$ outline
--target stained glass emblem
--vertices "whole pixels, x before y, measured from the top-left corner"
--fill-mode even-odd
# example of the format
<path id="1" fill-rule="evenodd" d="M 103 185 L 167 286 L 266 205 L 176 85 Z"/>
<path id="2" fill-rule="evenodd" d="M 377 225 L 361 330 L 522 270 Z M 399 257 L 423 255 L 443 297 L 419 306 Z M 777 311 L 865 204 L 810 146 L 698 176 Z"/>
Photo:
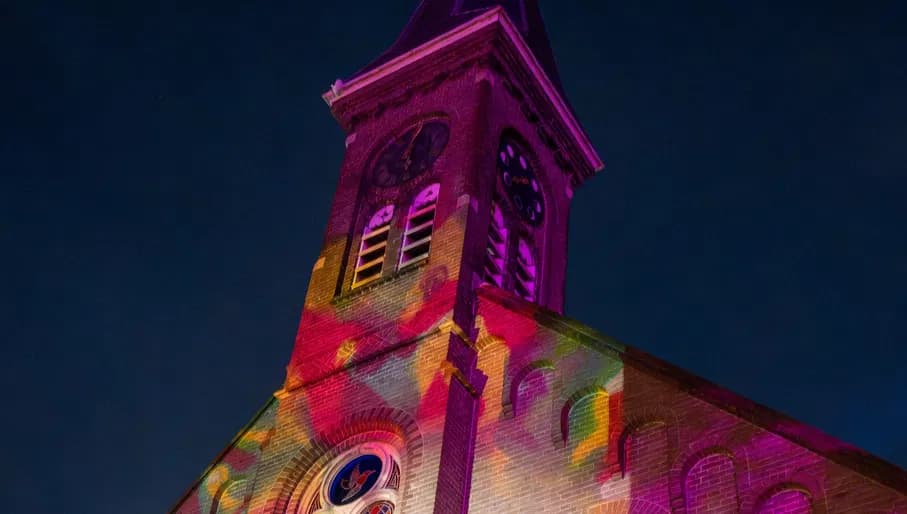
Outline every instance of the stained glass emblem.
<path id="1" fill-rule="evenodd" d="M 387 501 L 378 501 L 368 506 L 361 514 L 393 514 L 394 508 L 393 504 Z"/>
<path id="2" fill-rule="evenodd" d="M 346 505 L 360 498 L 373 488 L 378 479 L 382 469 L 382 459 L 375 455 L 368 454 L 358 456 L 345 464 L 335 475 L 331 481 L 328 494 L 330 502 L 335 505 Z"/>

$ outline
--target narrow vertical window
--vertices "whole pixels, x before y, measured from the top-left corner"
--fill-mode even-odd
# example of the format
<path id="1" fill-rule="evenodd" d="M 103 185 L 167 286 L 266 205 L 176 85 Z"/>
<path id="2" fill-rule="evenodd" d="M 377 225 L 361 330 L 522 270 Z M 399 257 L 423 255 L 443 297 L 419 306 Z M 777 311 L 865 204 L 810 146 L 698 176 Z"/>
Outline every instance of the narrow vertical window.
<path id="1" fill-rule="evenodd" d="M 521 238 L 518 240 L 516 260 L 514 271 L 514 283 L 513 285 L 515 292 L 525 299 L 531 301 L 536 300 L 537 286 L 537 272 L 536 265 L 532 249 L 525 239 Z"/>
<path id="2" fill-rule="evenodd" d="M 421 191 L 415 196 L 407 217 L 398 268 L 402 268 L 426 259 L 429 254 L 439 189 L 440 184 L 432 184 Z"/>
<path id="3" fill-rule="evenodd" d="M 369 283 L 381 277 L 385 258 L 390 227 L 394 212 L 394 205 L 388 205 L 379 209 L 370 219 L 363 232 L 353 278 L 353 288 Z"/>
<path id="4" fill-rule="evenodd" d="M 497 196 L 492 202 L 492 208 L 485 259 L 484 270 L 485 280 L 499 287 L 503 287 L 503 281 L 506 259 L 507 237 L 507 229 L 505 225 L 503 213 L 500 207 Z"/>

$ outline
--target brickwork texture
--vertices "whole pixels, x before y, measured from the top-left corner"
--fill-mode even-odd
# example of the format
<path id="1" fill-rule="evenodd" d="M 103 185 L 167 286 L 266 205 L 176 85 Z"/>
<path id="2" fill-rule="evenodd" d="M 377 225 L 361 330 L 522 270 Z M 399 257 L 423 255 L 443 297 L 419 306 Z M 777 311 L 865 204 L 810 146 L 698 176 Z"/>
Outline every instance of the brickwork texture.
<path id="1" fill-rule="evenodd" d="M 536 4 L 529 0 L 478 2 L 473 10 L 449 7 L 452 1 L 425 0 L 390 57 L 325 94 L 334 115 L 347 134 L 345 154 L 321 252 L 316 258 L 284 384 L 171 509 L 179 514 L 358 514 L 367 512 L 424 514 L 551 512 L 556 513 L 907 513 L 907 475 L 902 470 L 600 334 L 563 316 L 569 209 L 574 190 L 599 167 L 551 74 L 553 61 L 540 66 L 533 54 L 545 40 Z M 321 486 L 333 464 L 365 443 L 382 446 L 400 467 L 400 479 L 387 480 L 388 495 L 364 509 L 325 503 Z M 377 187 L 373 176 L 378 155 L 408 133 L 417 133 L 426 119 L 445 123 L 450 136 L 425 171 L 392 187 Z M 501 134 L 515 134 L 527 149 L 545 205 L 543 223 L 523 223 L 497 164 Z M 400 266 L 409 209 L 420 190 L 438 184 L 428 257 L 411 266 Z M 365 229 L 377 210 L 394 205 L 384 245 L 384 263 L 372 282 L 353 287 Z M 484 274 L 493 204 L 503 212 L 510 251 L 501 287 L 487 284 Z M 537 288 L 530 297 L 514 288 L 516 272 L 531 274 Z M 514 256 L 518 236 L 532 265 L 519 264 Z M 527 13 L 519 27 L 507 13 Z M 406 161 L 413 151 L 414 139 L 400 153 Z"/>

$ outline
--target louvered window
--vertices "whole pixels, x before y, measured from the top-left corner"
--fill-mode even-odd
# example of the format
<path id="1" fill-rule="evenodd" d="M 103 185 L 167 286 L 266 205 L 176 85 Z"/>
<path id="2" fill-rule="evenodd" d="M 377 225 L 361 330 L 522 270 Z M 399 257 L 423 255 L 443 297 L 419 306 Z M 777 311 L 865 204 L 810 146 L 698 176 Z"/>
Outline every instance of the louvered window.
<path id="1" fill-rule="evenodd" d="M 516 261 L 514 268 L 514 279 L 513 283 L 514 291 L 526 300 L 533 301 L 536 299 L 537 287 L 537 270 L 535 260 L 532 249 L 525 239 L 521 238 L 518 240 Z"/>
<path id="2" fill-rule="evenodd" d="M 387 205 L 375 212 L 364 229 L 356 264 L 352 287 L 358 287 L 373 281 L 381 277 L 383 269 L 391 223 L 394 212 L 394 205 Z"/>
<path id="3" fill-rule="evenodd" d="M 427 258 L 429 254 L 433 230 L 439 188 L 440 184 L 432 184 L 421 191 L 417 194 L 409 210 L 404 233 L 398 269 L 421 261 Z"/>
<path id="4" fill-rule="evenodd" d="M 485 280 L 500 287 L 503 286 L 504 271 L 506 267 L 507 231 L 502 210 L 501 210 L 497 196 L 492 202 L 492 210 L 489 228 L 484 268 Z"/>

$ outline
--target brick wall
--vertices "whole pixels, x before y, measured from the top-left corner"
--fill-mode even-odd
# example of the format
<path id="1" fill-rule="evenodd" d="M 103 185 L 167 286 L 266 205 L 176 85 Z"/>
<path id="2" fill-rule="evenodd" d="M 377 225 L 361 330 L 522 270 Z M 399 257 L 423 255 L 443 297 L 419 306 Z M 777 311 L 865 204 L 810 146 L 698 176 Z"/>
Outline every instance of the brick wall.
<path id="1" fill-rule="evenodd" d="M 444 334 L 436 334 L 426 339 L 415 341 L 378 359 L 359 365 L 303 388 L 281 395 L 275 437 L 262 457 L 254 499 L 249 512 L 258 513 L 284 512 L 293 506 L 299 491 L 330 460 L 353 443 L 378 440 L 394 446 L 402 457 L 402 489 L 400 509 L 411 512 L 428 512 L 432 509 L 449 381 L 442 369 L 448 341 Z"/>
<path id="2" fill-rule="evenodd" d="M 796 443 L 788 420 L 757 422 L 735 410 L 737 397 L 698 394 L 665 367 L 554 313 L 563 308 L 569 206 L 575 177 L 567 169 L 578 152 L 532 78 L 491 28 L 455 48 L 441 48 L 433 59 L 399 70 L 392 78 L 333 104 L 334 114 L 350 135 L 322 251 L 315 263 L 285 384 L 273 403 L 227 449 L 175 509 L 181 513 L 305 513 L 305 493 L 331 459 L 356 444 L 375 440 L 399 453 L 403 470 L 397 513 L 525 512 L 631 513 L 814 512 L 907 512 L 906 495 L 830 458 L 820 449 Z M 546 222 L 538 228 L 527 228 L 538 256 L 541 309 L 487 286 L 476 292 L 480 284 L 492 192 L 499 187 L 494 155 L 502 131 L 515 129 L 535 153 L 546 200 Z M 349 288 L 362 225 L 378 205 L 397 204 L 386 262 L 393 269 L 412 193 L 433 182 L 441 183 L 430 256 L 427 262 L 399 273 L 389 270 L 381 280 L 354 291 Z M 397 189 L 370 188 L 366 177 L 373 158 L 392 135 L 427 115 L 444 117 L 451 127 L 450 141 L 430 172 Z"/>
<path id="3" fill-rule="evenodd" d="M 615 512 L 760 513 L 907 512 L 907 494 L 881 484 L 848 467 L 685 391 L 669 374 L 662 374 L 625 353 L 625 348 L 607 338 L 580 333 L 575 324 L 560 323 L 555 314 L 540 323 L 539 311 L 513 299 L 500 303 L 505 294 L 484 289 L 479 314 L 482 330 L 479 368 L 489 375 L 479 427 L 471 512 Z"/>
<path id="4" fill-rule="evenodd" d="M 185 493 L 184 497 L 178 502 L 172 511 L 182 514 L 202 514 L 228 512 L 240 512 L 247 507 L 251 499 L 259 461 L 263 448 L 267 446 L 273 430 L 277 406 L 276 402 L 271 400 L 236 437 L 204 472 L 197 483 Z"/>

